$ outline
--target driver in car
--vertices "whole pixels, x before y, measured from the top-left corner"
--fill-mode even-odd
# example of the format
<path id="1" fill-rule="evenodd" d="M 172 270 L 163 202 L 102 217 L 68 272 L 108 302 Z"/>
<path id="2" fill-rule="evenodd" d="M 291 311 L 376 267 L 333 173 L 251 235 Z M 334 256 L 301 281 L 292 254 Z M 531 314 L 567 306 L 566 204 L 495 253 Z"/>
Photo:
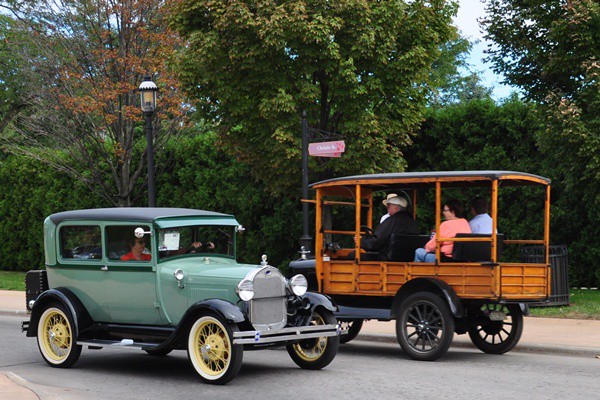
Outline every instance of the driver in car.
<path id="1" fill-rule="evenodd" d="M 378 225 L 372 235 L 366 235 L 361 238 L 361 248 L 367 251 L 379 253 L 380 259 L 384 260 L 388 258 L 389 250 L 389 245 L 392 234 L 418 234 L 418 227 L 416 221 L 409 215 L 407 207 L 408 204 L 406 198 L 399 196 L 388 198 L 386 204 L 388 214 L 391 216 Z"/>

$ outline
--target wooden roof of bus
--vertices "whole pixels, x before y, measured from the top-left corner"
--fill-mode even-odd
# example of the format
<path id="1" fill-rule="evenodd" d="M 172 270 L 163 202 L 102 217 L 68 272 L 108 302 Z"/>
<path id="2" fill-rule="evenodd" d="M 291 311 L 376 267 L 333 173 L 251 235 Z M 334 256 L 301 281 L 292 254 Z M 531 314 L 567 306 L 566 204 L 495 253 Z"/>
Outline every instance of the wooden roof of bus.
<path id="1" fill-rule="evenodd" d="M 315 183 L 309 186 L 313 189 L 327 188 L 329 192 L 338 192 L 334 189 L 344 186 L 353 186 L 359 184 L 367 187 L 373 191 L 388 190 L 400 188 L 414 189 L 432 187 L 437 182 L 441 182 L 444 187 L 477 186 L 488 186 L 492 181 L 497 180 L 503 185 L 510 186 L 533 185 L 541 185 L 546 186 L 550 185 L 550 179 L 540 176 L 521 172 L 484 170 L 486 171 L 442 171 L 420 172 L 388 173 L 350 176 L 330 179 Z"/>

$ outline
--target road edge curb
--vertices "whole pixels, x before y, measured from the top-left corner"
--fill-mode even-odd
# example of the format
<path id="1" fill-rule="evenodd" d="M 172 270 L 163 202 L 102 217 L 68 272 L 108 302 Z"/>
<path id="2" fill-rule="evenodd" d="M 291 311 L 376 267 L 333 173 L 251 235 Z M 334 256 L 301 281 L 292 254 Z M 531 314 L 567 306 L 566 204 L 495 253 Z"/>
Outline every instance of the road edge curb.
<path id="1" fill-rule="evenodd" d="M 520 343 L 510 352 L 536 353 L 541 354 L 568 355 L 573 356 L 596 358 L 600 357 L 600 348 L 581 347 L 577 348 L 570 346 L 565 347 L 561 346 L 547 345 L 537 345 Z M 397 339 L 394 335 L 376 334 L 359 334 L 355 340 L 367 342 L 386 343 L 393 343 L 397 344 Z M 450 348 L 468 348 L 478 350 L 471 342 L 460 340 L 454 340 Z"/>

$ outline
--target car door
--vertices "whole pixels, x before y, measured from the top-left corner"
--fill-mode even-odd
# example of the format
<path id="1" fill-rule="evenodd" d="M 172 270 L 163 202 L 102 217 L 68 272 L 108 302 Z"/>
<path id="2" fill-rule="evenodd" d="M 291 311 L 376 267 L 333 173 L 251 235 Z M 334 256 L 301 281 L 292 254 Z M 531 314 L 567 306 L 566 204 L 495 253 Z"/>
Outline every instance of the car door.
<path id="1" fill-rule="evenodd" d="M 60 224 L 57 228 L 59 232 L 56 236 L 58 253 L 56 265 L 48 265 L 47 268 L 56 270 L 49 274 L 50 287 L 65 287 L 74 293 L 82 303 L 94 321 L 111 321 L 107 306 L 107 295 L 105 283 L 104 263 L 102 258 L 103 250 L 102 230 L 100 224 L 86 221 L 71 221 Z"/>
<path id="2" fill-rule="evenodd" d="M 159 305 L 156 295 L 156 281 L 155 254 L 151 251 L 154 247 L 151 232 L 151 226 L 147 224 L 129 224 L 109 224 L 105 225 L 106 249 L 106 282 L 107 300 L 111 321 L 115 323 L 122 323 L 152 325 L 159 325 L 163 323 L 159 313 Z M 133 258 L 134 249 L 131 247 L 140 246 L 139 241 L 145 241 L 141 259 Z M 135 237 L 134 230 L 141 227 L 145 233 L 141 238 Z"/>

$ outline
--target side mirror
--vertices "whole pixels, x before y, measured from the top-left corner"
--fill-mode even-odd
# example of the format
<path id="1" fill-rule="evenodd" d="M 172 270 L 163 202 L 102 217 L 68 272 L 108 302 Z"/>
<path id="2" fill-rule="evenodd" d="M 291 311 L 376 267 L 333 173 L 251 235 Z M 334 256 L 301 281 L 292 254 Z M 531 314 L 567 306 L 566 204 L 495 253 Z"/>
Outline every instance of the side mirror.
<path id="1" fill-rule="evenodd" d="M 143 231 L 145 230 L 141 227 L 139 227 L 134 230 L 134 234 L 136 238 L 143 238 L 145 234 L 151 235 L 151 231 Z"/>

